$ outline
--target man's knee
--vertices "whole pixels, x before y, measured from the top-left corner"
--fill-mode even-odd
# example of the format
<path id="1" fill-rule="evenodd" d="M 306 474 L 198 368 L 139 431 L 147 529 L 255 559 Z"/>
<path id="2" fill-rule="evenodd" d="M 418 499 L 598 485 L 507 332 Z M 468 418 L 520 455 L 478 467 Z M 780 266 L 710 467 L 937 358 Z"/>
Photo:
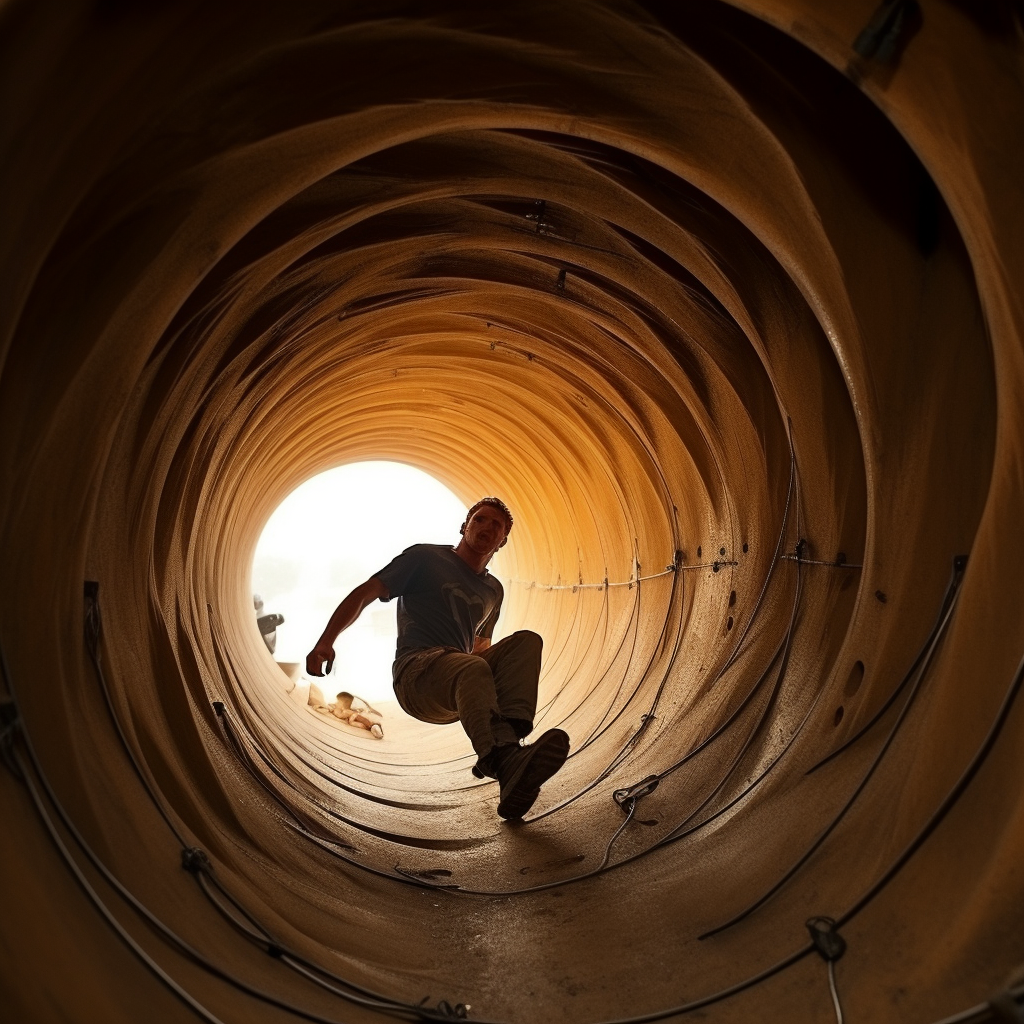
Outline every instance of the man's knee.
<path id="1" fill-rule="evenodd" d="M 492 671 L 488 663 L 480 656 L 468 655 L 452 655 L 450 670 L 452 679 L 458 684 L 481 685 L 489 682 L 493 685 Z"/>
<path id="2" fill-rule="evenodd" d="M 535 650 L 539 655 L 543 647 L 543 639 L 538 633 L 528 630 L 520 630 L 511 635 L 518 643 L 518 644 L 528 650 Z"/>

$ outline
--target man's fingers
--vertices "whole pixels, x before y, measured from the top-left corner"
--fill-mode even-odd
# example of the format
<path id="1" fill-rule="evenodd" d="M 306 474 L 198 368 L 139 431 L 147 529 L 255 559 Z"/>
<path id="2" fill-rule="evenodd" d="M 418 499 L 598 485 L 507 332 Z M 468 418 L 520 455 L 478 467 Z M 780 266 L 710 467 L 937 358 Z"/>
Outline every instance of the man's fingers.
<path id="1" fill-rule="evenodd" d="M 320 677 L 330 673 L 334 662 L 334 650 L 329 648 L 327 652 L 323 652 L 318 648 L 316 648 L 307 655 L 306 664 L 306 668 L 307 674 Z M 326 672 L 324 669 L 324 663 L 326 660 Z"/>

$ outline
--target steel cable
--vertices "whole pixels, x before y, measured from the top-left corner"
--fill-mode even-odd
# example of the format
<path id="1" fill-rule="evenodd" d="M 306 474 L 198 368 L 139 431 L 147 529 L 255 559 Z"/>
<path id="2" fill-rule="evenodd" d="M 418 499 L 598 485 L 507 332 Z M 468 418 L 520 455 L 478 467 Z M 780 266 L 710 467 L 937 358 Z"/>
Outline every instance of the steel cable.
<path id="1" fill-rule="evenodd" d="M 917 678 L 889 732 L 860 781 L 832 820 L 791 867 L 767 890 L 757 899 L 727 921 L 703 933 L 700 938 L 705 939 L 737 924 L 763 905 L 789 881 L 820 847 L 839 824 L 863 791 L 879 766 L 907 715 L 926 674 L 939 643 L 952 616 L 956 604 L 955 599 L 948 603 L 940 627 L 931 637 L 926 657 L 915 662 L 915 669 L 919 667 Z"/>
<path id="2" fill-rule="evenodd" d="M 954 786 L 918 834 L 876 882 L 837 921 L 838 925 L 848 922 L 884 888 L 936 828 L 970 783 L 990 752 L 1014 703 L 1024 677 L 1024 658 L 1022 658 L 1014 678 L 982 743 Z M 689 1012 L 744 990 L 793 964 L 811 951 L 814 945 L 808 944 L 766 969 L 737 984 L 705 997 L 664 1010 L 645 1015 L 608 1021 L 603 1024 L 639 1024 Z M 94 895 L 97 906 L 124 939 L 134 948 L 134 941 L 123 929 L 82 876 L 82 882 Z M 54 830 L 53 837 L 68 855 L 67 864 L 78 877 L 82 874 Z M 3 662 L 5 682 L 16 703 L 16 695 L 4 657 Z M 49 826 L 49 819 L 33 786 L 29 790 L 34 792 L 37 809 Z M 143 951 L 137 951 L 160 977 L 162 970 Z M 193 1008 L 207 1020 L 217 1020 L 197 1003 Z M 406 1007 L 405 1012 L 411 1011 L 422 1015 L 422 1008 Z M 184 992 L 187 1003 L 193 1007 L 194 1000 Z M 18 731 L 28 744 L 28 738 L 23 728 Z M 309 1020 L 325 1020 L 314 1015 L 306 1015 Z M 432 1014 L 425 1019 L 441 1019 Z M 130 893 L 125 892 L 126 898 L 134 900 Z M 621 825 L 612 840 L 623 830 Z M 25 775 L 25 766 L 17 759 Z M 964 1019 L 962 1014 L 950 1020 Z M 113 878 L 111 884 L 120 885 Z M 177 985 L 168 977 L 169 984 Z M 96 865 L 102 873 L 102 865 Z"/>
<path id="3" fill-rule="evenodd" d="M 296 1007 L 237 978 L 215 964 L 166 925 L 121 883 L 86 842 L 52 789 L 20 717 L 15 717 L 5 743 L 29 791 L 37 811 L 65 863 L 96 908 L 138 957 L 177 995 L 210 1024 L 224 1024 L 190 995 L 143 950 L 117 919 L 88 881 L 56 829 L 13 741 L 15 731 L 23 741 L 34 773 L 61 822 L 92 865 L 118 894 L 163 937 L 204 970 L 252 997 L 318 1024 L 338 1024 L 335 1020 Z M 398 1016 L 409 1016 L 416 1021 L 440 1019 L 431 1008 L 388 999 L 374 994 L 368 998 L 339 991 L 335 993 L 357 1005 Z M 0 664 L 13 707 L 18 708 L 16 689 L 7 664 L 4 648 L 0 644 Z M 347 985 L 345 981 L 312 964 L 321 973 Z M 247 917 L 267 936 L 267 931 L 245 912 Z M 237 928 L 240 923 L 231 915 L 224 915 Z M 129 758 L 135 761 L 130 748 L 125 747 Z M 135 773 L 145 782 L 137 764 Z M 304 959 L 295 954 L 292 958 L 301 963 Z M 148 796 L 153 797 L 148 786 L 144 786 Z M 211 900 L 222 914 L 224 909 Z M 178 840 L 183 850 L 190 849 Z M 124 742 L 123 732 L 116 730 Z"/>

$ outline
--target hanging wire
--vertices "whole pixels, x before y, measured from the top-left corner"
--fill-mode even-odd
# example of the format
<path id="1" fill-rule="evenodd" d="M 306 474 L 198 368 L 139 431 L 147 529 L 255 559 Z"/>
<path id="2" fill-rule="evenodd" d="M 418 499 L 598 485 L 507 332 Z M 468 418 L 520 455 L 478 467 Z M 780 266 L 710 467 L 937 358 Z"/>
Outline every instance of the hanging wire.
<path id="1" fill-rule="evenodd" d="M 136 941 L 108 907 L 87 879 L 64 842 L 46 811 L 40 794 L 21 760 L 19 755 L 15 753 L 23 779 L 29 792 L 33 804 L 43 823 L 45 828 L 66 866 L 95 908 L 139 960 L 177 997 L 209 1024 L 224 1024 L 221 1020 L 171 977 Z M 160 922 L 146 912 L 144 916 L 151 921 L 165 937 L 174 941 L 178 938 L 164 928 Z M 175 942 L 181 951 L 191 955 L 195 952 L 181 942 Z M 192 958 L 200 962 L 202 957 L 196 952 Z M 102 867 L 98 867 L 101 873 L 111 881 Z"/>
<path id="2" fill-rule="evenodd" d="M 803 565 L 813 565 L 847 569 L 862 569 L 864 565 L 856 563 L 850 563 L 843 561 L 832 561 L 811 559 L 795 554 L 786 554 L 781 556 L 782 560 L 793 561 Z"/>
<path id="3" fill-rule="evenodd" d="M 825 765 L 862 738 L 884 715 L 896 700 L 904 688 L 914 676 L 921 662 L 948 621 L 947 613 L 952 603 L 956 600 L 968 558 L 962 554 L 954 558 L 950 580 L 933 627 L 920 649 L 914 661 L 901 681 L 870 719 L 850 737 L 809 769 L 806 774 L 811 774 Z"/>
<path id="4" fill-rule="evenodd" d="M 34 754 L 28 736 L 16 717 L 7 722 L 4 732 L 5 752 L 11 750 L 18 773 L 26 779 L 35 806 L 65 862 L 104 917 L 147 966 L 205 1020 L 219 1024 L 218 1020 L 174 981 L 134 941 L 84 877 L 50 819 L 39 792 L 30 778 L 29 766 L 33 768 L 62 821 L 94 865 L 115 889 L 169 939 L 189 954 L 203 958 L 169 930 L 120 884 L 85 844 L 49 787 Z M 1024 662 L 1023 658 L 997 715 L 982 743 L 954 786 L 923 828 L 890 867 L 837 922 L 845 923 L 858 913 L 886 886 L 937 826 L 966 789 L 993 747 L 1024 681 Z M 694 1010 L 737 993 L 788 967 L 807 954 L 813 947 L 805 946 L 767 969 L 737 984 L 695 1001 L 641 1016 L 610 1021 L 604 1024 L 641 1024 Z M 372 1008 L 398 1014 L 415 1013 L 419 1019 L 448 1019 L 452 1008 L 443 1002 L 436 1011 L 424 1007 L 393 1003 L 385 1006 L 378 1002 Z M 239 982 L 238 988 L 313 1021 L 323 1021 L 327 1019 L 296 1009 Z M 631 820 L 637 803 L 633 800 L 626 819 L 612 836 L 599 869 L 605 871 L 612 846 Z M 6 684 L 16 708 L 16 696 L 3 651 L 0 647 Z M 15 735 L 22 737 L 30 756 L 30 764 L 25 763 L 14 745 Z M 966 1020 L 982 1006 L 947 1019 L 943 1024 Z M 268 933 L 256 924 L 262 934 L 249 933 L 254 941 L 266 942 Z M 838 1015 L 842 1013 L 832 976 L 830 981 Z M 204 963 L 215 974 L 235 983 L 215 966 Z M 305 966 L 300 958 L 287 954 L 281 958 Z M 243 927 L 234 915 L 228 915 L 237 927 Z M 355 1001 L 351 993 L 337 993 Z M 922 674 L 930 661 L 930 654 L 922 668 Z"/>
<path id="5" fill-rule="evenodd" d="M 698 570 L 707 568 L 716 572 L 723 567 L 739 565 L 738 561 L 723 558 L 715 561 L 686 564 L 670 564 L 662 571 L 647 575 L 632 577 L 628 580 L 611 582 L 607 579 L 598 583 L 549 584 L 536 581 L 527 581 L 511 578 L 506 579 L 509 584 L 527 589 L 534 589 L 544 591 L 557 591 L 604 590 L 623 587 L 632 588 L 638 584 L 672 575 L 678 572 Z"/>
<path id="6" fill-rule="evenodd" d="M 738 794 L 722 808 L 690 829 L 680 834 L 680 829 L 711 802 L 726 784 L 756 736 L 759 728 L 781 689 L 785 677 L 801 593 L 801 581 L 798 573 L 789 625 L 785 633 L 779 670 L 775 683 L 758 723 L 751 731 L 714 790 L 672 830 L 656 843 L 655 847 L 663 846 L 682 838 L 705 826 L 743 799 L 766 778 L 769 773 L 781 760 L 803 728 L 820 696 L 820 691 L 802 721 L 793 732 L 783 747 L 753 781 L 744 786 Z"/>
<path id="7" fill-rule="evenodd" d="M 0 665 L 14 712 L 2 735 L 4 754 L 12 759 L 16 775 L 25 782 L 34 805 L 60 855 L 94 906 L 134 953 L 173 992 L 210 1024 L 224 1024 L 181 986 L 134 940 L 86 878 L 60 835 L 33 780 L 33 774 L 64 828 L 107 883 L 141 916 L 172 945 L 206 971 L 248 995 L 317 1024 L 337 1024 L 337 1020 L 306 1011 L 242 981 L 214 963 L 165 924 L 121 883 L 85 840 L 66 811 L 49 782 L 18 712 L 17 692 L 9 668 L 4 647 L 0 643 Z M 422 1004 L 410 1004 L 384 997 L 336 976 L 269 939 L 269 933 L 231 896 L 229 901 L 260 933 L 254 933 L 216 900 L 210 900 L 228 921 L 258 944 L 281 960 L 308 967 L 352 990 L 330 989 L 348 1002 L 392 1015 L 417 1020 L 443 1020 L 458 1014 L 459 1004 L 454 1008 L 444 1000 L 437 1009 Z M 201 852 L 186 845 L 164 812 L 162 816 L 183 849 L 183 865 L 199 877 L 203 873 L 213 880 L 212 867 L 204 853 L 199 860 L 208 866 L 198 871 L 187 862 Z M 153 800 L 153 793 L 127 742 L 123 729 L 115 730 L 148 796 Z M 99 608 L 87 606 L 87 628 L 98 641 Z M 29 757 L 25 763 L 14 741 L 20 736 Z M 104 679 L 100 686 L 108 700 L 108 710 L 113 713 Z M 200 881 L 200 888 L 209 899 L 211 890 Z M 102 667 L 96 658 L 93 663 L 102 677 Z M 218 890 L 225 892 L 218 881 Z M 95 598 L 95 586 L 90 593 Z"/>
<path id="8" fill-rule="evenodd" d="M 952 788 L 915 837 L 889 867 L 844 914 L 836 918 L 838 927 L 845 924 L 864 908 L 895 876 L 938 826 L 966 789 L 990 753 L 1001 731 L 1019 693 L 1024 676 L 1024 658 L 1023 656 L 984 739 Z"/>
<path id="9" fill-rule="evenodd" d="M 947 606 L 939 630 L 932 634 L 925 659 L 916 661 L 917 676 L 904 704 L 869 766 L 852 792 L 831 821 L 790 868 L 766 891 L 744 909 L 724 923 L 703 933 L 700 938 L 707 938 L 737 924 L 763 905 L 783 887 L 815 853 L 840 823 L 864 790 L 880 765 L 907 716 L 927 673 L 936 650 L 956 607 L 955 597 Z"/>
<path id="10" fill-rule="evenodd" d="M 166 973 L 135 941 L 85 877 L 46 809 L 42 796 L 33 779 L 37 777 L 49 803 L 55 810 L 60 821 L 93 866 L 113 889 L 165 939 L 200 967 L 248 995 L 317 1024 L 336 1024 L 336 1020 L 297 1007 L 236 977 L 216 964 L 171 929 L 128 890 L 95 853 L 78 830 L 48 782 L 26 731 L 21 727 L 18 731 L 29 755 L 27 764 L 15 747 L 14 755 L 35 807 L 63 860 L 96 908 L 137 956 L 177 995 L 202 1017 L 213 1024 L 223 1024 Z M 364 998 L 351 992 L 331 989 L 348 1002 L 396 1016 L 411 1017 L 418 1020 L 435 1019 L 427 1008 L 375 996 Z M 260 926 L 261 935 L 255 934 L 241 924 L 234 915 L 228 914 L 227 919 L 278 958 L 284 959 L 286 955 L 301 964 L 306 962 L 302 958 L 267 940 L 268 933 Z M 351 988 L 359 988 L 340 979 L 336 979 Z M 330 977 L 329 972 L 316 968 L 321 973 Z"/>
<path id="11" fill-rule="evenodd" d="M 146 792 L 149 799 L 181 846 L 185 847 L 189 845 L 178 826 L 173 820 L 156 793 L 155 788 L 135 756 L 114 706 L 103 668 L 101 657 L 101 645 L 103 637 L 102 618 L 98 594 L 98 583 L 88 580 L 83 588 L 86 607 L 85 618 L 85 645 L 99 683 L 104 702 L 122 746 L 128 755 L 134 773 Z"/>
<path id="12" fill-rule="evenodd" d="M 827 963 L 829 984 L 834 1007 L 836 1015 L 837 1024 L 844 1024 L 844 1018 L 835 980 L 835 974 L 834 961 L 830 959 Z"/>

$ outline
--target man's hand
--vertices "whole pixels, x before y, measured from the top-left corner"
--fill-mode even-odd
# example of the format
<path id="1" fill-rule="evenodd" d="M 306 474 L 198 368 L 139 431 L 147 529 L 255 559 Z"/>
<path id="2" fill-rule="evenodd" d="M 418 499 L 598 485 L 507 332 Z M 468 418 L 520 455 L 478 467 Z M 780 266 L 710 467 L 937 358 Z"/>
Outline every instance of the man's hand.
<path id="1" fill-rule="evenodd" d="M 309 675 L 320 677 L 330 673 L 335 657 L 334 647 L 321 639 L 307 656 L 306 661 L 306 671 Z M 326 669 L 322 666 L 326 661 Z"/>
<path id="2" fill-rule="evenodd" d="M 389 595 L 386 585 L 376 577 L 371 577 L 345 597 L 335 610 L 323 634 L 306 659 L 306 670 L 309 675 L 319 677 L 324 676 L 323 663 L 326 662 L 326 673 L 330 673 L 335 657 L 333 642 L 340 633 L 354 623 L 367 605 L 378 599 L 388 599 Z"/>

